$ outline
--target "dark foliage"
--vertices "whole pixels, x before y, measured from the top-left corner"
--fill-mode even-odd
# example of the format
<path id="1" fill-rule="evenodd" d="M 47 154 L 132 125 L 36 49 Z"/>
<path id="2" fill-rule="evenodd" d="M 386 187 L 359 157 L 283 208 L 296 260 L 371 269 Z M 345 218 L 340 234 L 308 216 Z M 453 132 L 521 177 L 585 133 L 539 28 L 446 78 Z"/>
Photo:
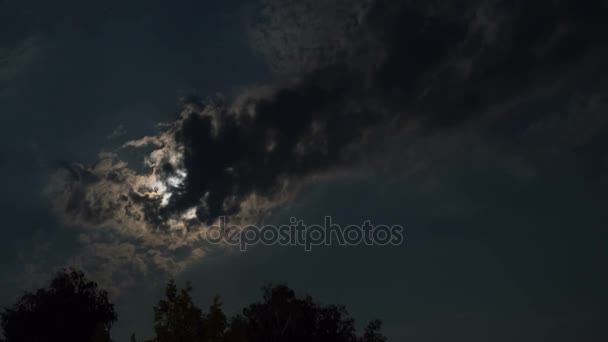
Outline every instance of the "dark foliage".
<path id="1" fill-rule="evenodd" d="M 170 280 L 166 290 L 166 299 L 161 300 L 155 308 L 155 323 L 156 337 L 151 342 L 281 342 L 285 341 L 294 342 L 385 342 L 386 338 L 380 333 L 381 323 L 378 319 L 370 322 L 361 337 L 355 334 L 354 321 L 343 306 L 332 305 L 324 306 L 316 302 L 309 296 L 298 298 L 292 290 L 285 285 L 263 287 L 263 300 L 250 305 L 244 309 L 242 315 L 237 315 L 228 320 L 222 310 L 219 297 L 215 297 L 207 314 L 195 306 L 190 295 L 192 288 L 188 283 L 185 288 L 178 291 L 174 282 Z"/>
<path id="2" fill-rule="evenodd" d="M 113 324 L 117 319 L 113 304 L 109 302 L 106 292 L 97 288 L 97 284 L 86 280 L 83 273 L 73 270 L 64 270 L 55 275 L 48 287 L 39 289 L 35 293 L 27 292 L 10 308 L 5 310 L 1 316 L 1 324 L 4 336 L 3 342 L 44 342 L 51 341 L 74 342 L 93 341 L 97 342 L 110 341 L 109 332 Z"/>
<path id="3" fill-rule="evenodd" d="M 322 342 L 386 342 L 386 338 L 380 332 L 381 322 L 377 320 L 370 322 L 361 337 L 355 334 L 354 321 L 343 306 L 321 305 L 309 296 L 298 298 L 294 291 L 284 285 L 263 287 L 263 299 L 244 308 L 242 313 L 229 318 L 223 312 L 221 299 L 216 295 L 206 313 L 195 305 L 191 297 L 192 287 L 190 283 L 180 290 L 172 279 L 167 285 L 165 295 L 154 308 L 154 323 L 155 337 L 147 342 Z M 34 293 L 26 292 L 13 306 L 2 313 L 1 321 L 4 337 L 0 342 L 45 342 L 50 341 L 73 342 L 110 342 L 110 328 L 118 319 L 105 291 L 98 289 L 97 284 L 86 280 L 83 273 L 75 270 L 63 271 L 55 275 L 48 287 L 40 289 Z M 135 342 L 136 338 L 132 334 L 130 341 Z"/>

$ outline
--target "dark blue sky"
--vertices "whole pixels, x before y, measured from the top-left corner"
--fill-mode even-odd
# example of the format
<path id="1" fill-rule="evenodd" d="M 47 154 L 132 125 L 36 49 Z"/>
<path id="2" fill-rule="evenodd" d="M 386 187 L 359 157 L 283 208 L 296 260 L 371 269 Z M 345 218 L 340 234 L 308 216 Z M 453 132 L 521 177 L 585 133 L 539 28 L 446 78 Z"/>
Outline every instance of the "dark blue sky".
<path id="1" fill-rule="evenodd" d="M 300 247 L 257 246 L 244 253 L 209 253 L 173 276 L 180 282 L 192 280 L 195 299 L 205 307 L 216 293 L 222 295 L 227 312 L 234 313 L 260 296 L 260 287 L 267 283 L 285 283 L 326 303 L 345 304 L 359 324 L 380 317 L 390 341 L 540 341 L 606 341 L 608 275 L 605 270 L 608 178 L 608 100 L 605 25 L 588 11 L 538 9 L 487 1 L 471 1 L 473 20 L 460 8 L 449 9 L 445 26 L 428 21 L 440 28 L 421 38 L 407 33 L 427 24 L 413 15 L 404 21 L 386 16 L 386 22 L 373 22 L 371 33 L 378 45 L 365 45 L 342 56 L 329 47 L 352 38 L 340 23 L 345 18 L 333 9 L 312 6 L 311 13 L 294 18 L 277 11 L 281 19 L 261 41 L 251 27 L 257 1 L 93 1 L 7 1 L 0 3 L 0 183 L 4 195 L 0 197 L 0 306 L 10 305 L 23 290 L 44 284 L 53 270 L 72 264 L 84 267 L 101 284 L 122 284 L 113 296 L 120 318 L 113 331 L 116 341 L 126 341 L 132 332 L 144 337 L 152 334 L 152 309 L 170 275 L 152 267 L 139 268 L 139 254 L 127 252 L 115 259 L 106 259 L 90 239 L 122 247 L 134 241 L 84 225 L 66 226 L 51 209 L 52 199 L 45 190 L 54 171 L 71 162 L 94 164 L 100 151 L 112 151 L 128 140 L 159 133 L 158 122 L 172 122 L 179 116 L 178 98 L 193 92 L 206 99 L 221 94 L 229 99 L 262 84 L 279 85 L 298 74 L 306 82 L 326 82 L 325 78 L 306 77 L 311 68 L 331 63 L 352 66 L 385 55 L 381 68 L 368 73 L 373 90 L 369 103 L 385 112 L 419 112 L 425 115 L 408 117 L 415 129 L 401 122 L 374 130 L 367 144 L 357 146 L 363 161 L 343 165 L 334 173 L 316 169 L 293 198 L 274 209 L 267 220 L 285 224 L 292 215 L 310 223 L 320 223 L 327 214 L 342 226 L 370 221 L 407 227 L 403 246 L 318 247 L 307 253 Z M 448 45 L 452 22 L 461 20 L 481 36 L 468 35 L 456 45 Z M 304 42 L 326 43 L 312 52 Z M 293 1 L 265 1 L 290 7 Z M 397 81 L 411 76 L 416 82 Z"/>

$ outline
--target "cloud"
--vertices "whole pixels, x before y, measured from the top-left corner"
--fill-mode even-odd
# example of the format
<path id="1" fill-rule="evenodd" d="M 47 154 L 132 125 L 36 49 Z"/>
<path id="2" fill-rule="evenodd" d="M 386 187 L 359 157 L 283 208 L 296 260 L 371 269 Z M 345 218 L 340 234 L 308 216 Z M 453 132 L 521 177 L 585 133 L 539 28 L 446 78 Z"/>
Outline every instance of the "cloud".
<path id="1" fill-rule="evenodd" d="M 354 47 L 358 42 L 356 34 L 360 31 L 365 12 L 372 1 L 360 0 L 337 0 L 333 1 L 311 0 L 298 1 L 292 0 L 277 1 L 273 0 L 263 0 L 252 22 L 250 35 L 253 48 L 263 55 L 270 65 L 272 70 L 281 77 L 309 72 L 323 65 L 329 65 L 353 57 Z"/>
<path id="2" fill-rule="evenodd" d="M 13 82 L 24 72 L 28 65 L 32 63 L 40 53 L 41 45 L 38 39 L 33 36 L 25 39 L 16 46 L 4 46 L 0 43 L 0 98 L 11 95 L 16 89 L 14 89 Z"/>
<path id="3" fill-rule="evenodd" d="M 109 140 L 115 139 L 126 134 L 126 129 L 125 131 L 124 125 L 120 124 L 106 137 Z"/>
<path id="4" fill-rule="evenodd" d="M 357 1 L 351 6 L 341 0 L 329 5 L 321 1 L 264 1 L 261 18 L 255 20 L 252 36 L 279 76 L 275 84 L 249 90 L 228 101 L 204 101 L 194 98 L 184 98 L 181 116 L 158 134 L 127 142 L 117 151 L 100 155 L 96 165 L 69 164 L 54 174 L 48 188 L 56 211 L 69 224 L 111 231 L 115 239 L 132 241 L 117 252 L 98 244 L 93 250 L 146 259 L 135 268 L 143 273 L 149 261 L 159 269 L 172 269 L 213 252 L 205 243 L 202 232 L 224 215 L 233 223 L 259 222 L 272 209 L 286 202 L 304 182 L 322 175 L 359 166 L 378 158 L 377 147 L 395 150 L 406 149 L 416 156 L 412 168 L 428 166 L 427 156 L 446 150 L 442 144 L 458 145 L 465 134 L 506 136 L 518 129 L 500 122 L 518 121 L 512 111 L 499 110 L 519 101 L 524 96 L 545 89 L 602 46 L 606 6 L 594 1 L 572 7 L 570 2 L 539 1 L 518 6 L 492 1 L 447 4 L 433 1 Z M 136 149 L 145 155 L 143 165 L 125 163 L 120 154 Z M 186 257 L 176 260 L 175 251 L 187 249 Z M 506 158 L 517 165 L 517 158 Z"/>

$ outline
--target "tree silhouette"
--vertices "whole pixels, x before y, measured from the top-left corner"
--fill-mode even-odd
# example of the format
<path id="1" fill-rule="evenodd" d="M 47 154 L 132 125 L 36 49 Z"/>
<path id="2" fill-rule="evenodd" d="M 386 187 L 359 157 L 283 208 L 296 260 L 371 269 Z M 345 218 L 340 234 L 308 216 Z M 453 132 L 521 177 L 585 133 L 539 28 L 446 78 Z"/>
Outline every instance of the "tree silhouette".
<path id="1" fill-rule="evenodd" d="M 248 341 L 248 332 L 249 328 L 248 327 L 247 320 L 241 315 L 236 315 L 231 318 L 228 326 L 226 331 L 224 335 L 224 342 L 243 342 Z"/>
<path id="2" fill-rule="evenodd" d="M 109 335 L 110 330 L 117 317 L 113 305 L 109 302 L 106 291 L 98 289 L 97 284 L 86 280 L 83 273 L 75 270 L 63 270 L 56 274 L 47 288 L 41 288 L 34 293 L 26 292 L 10 309 L 5 309 L 1 316 L 1 324 L 5 342 L 40 342 L 47 341 L 80 342 L 87 341 L 102 342 L 111 341 Z"/>
<path id="3" fill-rule="evenodd" d="M 212 342 L 220 342 L 224 341 L 224 338 L 227 327 L 227 319 L 222 309 L 222 302 L 220 301 L 220 297 L 216 295 L 209 309 L 209 313 L 204 316 L 204 331 L 205 341 Z"/>
<path id="4" fill-rule="evenodd" d="M 381 331 L 381 321 L 370 321 L 362 336 L 356 336 L 353 319 L 343 306 L 319 304 L 309 296 L 298 298 L 293 290 L 284 285 L 263 287 L 263 296 L 261 301 L 252 304 L 243 309 L 241 314 L 228 318 L 223 311 L 220 297 L 216 295 L 206 313 L 197 307 L 192 300 L 192 287 L 189 282 L 182 290 L 177 288 L 175 281 L 170 280 L 165 290 L 165 296 L 154 308 L 154 323 L 155 337 L 147 342 L 387 342 Z M 50 341 L 73 342 L 110 342 L 110 328 L 118 319 L 105 291 L 98 289 L 97 284 L 86 280 L 83 273 L 75 270 L 63 270 L 55 275 L 48 287 L 39 289 L 35 293 L 27 292 L 9 309 L 5 309 L 1 316 L 1 325 L 4 337 L 0 342 L 45 342 Z M 137 342 L 133 334 L 129 341 Z"/>
<path id="5" fill-rule="evenodd" d="M 264 294 L 262 302 L 253 304 L 243 311 L 247 320 L 248 330 L 248 337 L 250 342 L 272 341 L 286 341 L 297 342 L 301 341 L 336 342 L 350 342 L 358 340 L 355 334 L 354 320 L 350 318 L 344 307 L 333 305 L 323 306 L 313 301 L 311 297 L 307 296 L 302 299 L 296 297 L 294 291 L 285 286 L 281 285 L 274 287 L 268 286 L 263 289 Z"/>
<path id="6" fill-rule="evenodd" d="M 154 308 L 154 327 L 156 335 L 155 342 L 200 342 L 204 341 L 204 322 L 202 310 L 195 306 L 191 296 L 192 286 L 188 282 L 185 288 L 178 290 L 174 280 L 170 280 L 165 290 L 166 299 L 162 299 Z"/>
<path id="7" fill-rule="evenodd" d="M 316 302 L 309 296 L 299 299 L 291 289 L 284 285 L 263 287 L 263 300 L 250 305 L 243 310 L 243 314 L 227 319 L 222 309 L 220 298 L 216 295 L 207 314 L 195 306 L 190 295 L 192 288 L 189 282 L 184 289 L 178 291 L 175 283 L 172 279 L 167 285 L 166 296 L 154 309 L 156 338 L 151 341 L 162 342 L 313 342 L 386 342 L 386 338 L 381 333 L 381 321 L 375 320 L 370 322 L 361 337 L 355 334 L 354 321 L 343 306 L 330 305 L 324 306 Z"/>
<path id="8" fill-rule="evenodd" d="M 381 331 L 382 322 L 379 320 L 372 320 L 365 329 L 364 335 L 361 339 L 362 342 L 386 342 L 386 336 L 382 335 Z"/>

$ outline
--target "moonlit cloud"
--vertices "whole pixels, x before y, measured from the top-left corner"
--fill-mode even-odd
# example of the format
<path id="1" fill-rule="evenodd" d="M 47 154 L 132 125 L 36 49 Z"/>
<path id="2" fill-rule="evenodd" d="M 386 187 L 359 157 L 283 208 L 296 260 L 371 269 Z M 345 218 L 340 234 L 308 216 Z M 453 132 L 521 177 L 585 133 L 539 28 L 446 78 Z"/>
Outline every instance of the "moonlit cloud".
<path id="1" fill-rule="evenodd" d="M 82 258 L 92 259 L 90 255 L 114 254 L 103 261 L 120 267 L 125 259 L 136 261 L 130 267 L 138 272 L 147 272 L 150 266 L 163 271 L 177 271 L 215 251 L 205 243 L 204 231 L 224 215 L 233 224 L 257 223 L 273 209 L 287 202 L 306 181 L 342 171 L 368 167 L 395 156 L 394 151 L 406 153 L 404 175 L 423 172 L 431 176 L 433 161 L 454 154 L 447 146 L 479 151 L 479 155 L 493 155 L 503 145 L 497 139 L 490 148 L 486 135 L 499 136 L 507 131 L 500 123 L 517 121 L 517 113 L 504 109 L 519 101 L 521 92 L 547 89 L 556 75 L 566 75 L 570 67 L 592 52 L 603 19 L 592 15 L 597 9 L 595 4 L 575 13 L 564 5 L 511 7 L 493 2 L 471 2 L 464 5 L 441 5 L 431 2 L 355 1 L 335 1 L 331 6 L 322 1 L 265 1 L 250 33 L 255 45 L 278 75 L 274 84 L 252 88 L 225 101 L 203 101 L 192 97 L 184 100 L 180 117 L 156 134 L 125 142 L 117 151 L 102 153 L 94 165 L 70 164 L 54 173 L 47 189 L 57 213 L 66 223 L 88 229 L 84 243 L 94 246 Z M 505 153 L 500 158 L 522 174 L 532 174 L 527 159 Z M 96 238 L 95 231 L 108 232 L 121 249 L 116 252 Z M 127 162 L 123 152 L 136 150 L 141 159 Z M 530 34 L 525 29 L 533 21 L 543 29 Z M 453 132 L 452 127 L 462 127 L 459 134 Z M 538 120 L 548 126 L 550 120 Z"/>

